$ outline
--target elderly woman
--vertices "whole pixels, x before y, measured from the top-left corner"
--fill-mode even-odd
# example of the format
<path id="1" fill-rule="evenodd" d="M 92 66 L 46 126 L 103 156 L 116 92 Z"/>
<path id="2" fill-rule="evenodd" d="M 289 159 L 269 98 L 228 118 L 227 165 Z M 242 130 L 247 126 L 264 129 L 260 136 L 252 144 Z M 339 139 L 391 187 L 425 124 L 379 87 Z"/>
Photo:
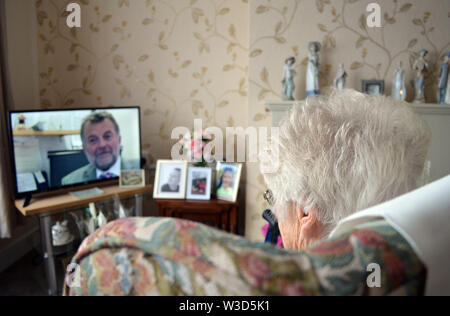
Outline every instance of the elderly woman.
<path id="1" fill-rule="evenodd" d="M 374 218 L 350 228 L 339 225 L 335 230 L 346 229 L 302 251 L 290 251 L 261 243 L 254 243 L 198 223 L 172 218 L 126 218 L 107 224 L 86 239 L 73 259 L 79 270 L 67 275 L 65 292 L 70 295 L 240 295 L 423 295 L 429 267 L 431 279 L 442 280 L 446 289 L 440 284 L 434 288 L 444 291 L 438 293 L 450 293 L 450 276 L 433 275 L 433 264 L 427 265 L 415 247 L 424 245 L 429 248 L 431 231 L 443 243 L 448 244 L 442 232 L 416 213 L 397 203 L 393 212 L 407 218 L 421 233 L 426 232 L 426 243 L 415 243 L 414 234 L 408 236 L 408 230 L 397 231 L 386 218 Z M 354 213 L 402 194 L 416 188 L 430 141 L 430 132 L 425 124 L 406 103 L 382 97 L 371 97 L 347 90 L 327 97 L 314 97 L 296 106 L 282 126 L 279 140 L 281 157 L 280 161 L 269 161 L 273 167 L 279 163 L 278 172 L 264 175 L 274 194 L 276 209 L 286 248 L 301 249 L 320 239 L 327 237 L 340 220 Z M 423 215 L 423 209 L 433 213 L 432 223 L 448 223 L 450 201 L 440 205 L 443 217 L 426 198 L 430 196 L 447 196 L 450 177 L 436 190 L 426 186 L 420 199 L 406 195 L 402 197 L 419 205 L 419 215 Z M 446 266 L 449 251 L 437 246 L 431 257 L 440 259 L 438 267 Z M 187 306 L 173 305 L 174 309 L 187 310 Z M 373 265 L 378 265 L 379 269 L 367 275 Z"/>
<path id="2" fill-rule="evenodd" d="M 327 97 L 310 98 L 303 102 L 295 105 L 290 116 L 281 124 L 279 143 L 279 168 L 277 172 L 264 174 L 265 180 L 274 197 L 275 211 L 285 247 L 297 250 L 304 249 L 314 242 L 327 237 L 339 221 L 357 212 L 391 199 L 417 188 L 422 174 L 431 139 L 431 133 L 425 122 L 415 113 L 411 106 L 406 103 L 385 97 L 372 97 L 350 90 L 339 92 L 334 91 Z M 275 166 L 278 162 L 267 159 L 265 162 Z"/>

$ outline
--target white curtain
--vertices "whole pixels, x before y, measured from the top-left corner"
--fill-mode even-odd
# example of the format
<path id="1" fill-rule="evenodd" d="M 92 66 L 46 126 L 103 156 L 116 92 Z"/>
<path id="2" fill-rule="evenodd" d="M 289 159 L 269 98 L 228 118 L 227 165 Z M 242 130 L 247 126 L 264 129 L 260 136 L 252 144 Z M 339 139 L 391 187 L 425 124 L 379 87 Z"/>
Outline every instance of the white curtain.
<path id="1" fill-rule="evenodd" d="M 10 151 L 8 143 L 8 131 L 6 121 L 7 123 L 7 106 L 12 104 L 12 100 L 11 96 L 8 92 L 9 88 L 7 76 L 6 57 L 6 48 L 5 7 L 4 0 L 0 0 L 0 239 L 11 237 L 12 224 L 14 211 L 13 204 L 11 171 L 10 156 Z"/>

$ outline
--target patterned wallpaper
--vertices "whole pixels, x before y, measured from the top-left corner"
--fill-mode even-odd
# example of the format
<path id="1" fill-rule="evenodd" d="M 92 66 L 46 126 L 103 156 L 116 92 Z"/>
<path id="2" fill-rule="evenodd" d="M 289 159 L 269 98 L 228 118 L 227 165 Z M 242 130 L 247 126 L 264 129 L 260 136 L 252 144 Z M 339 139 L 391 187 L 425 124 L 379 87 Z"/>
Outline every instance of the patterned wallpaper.
<path id="1" fill-rule="evenodd" d="M 248 5 L 246 0 L 217 1 L 213 0 L 81 0 L 82 28 L 70 29 L 65 25 L 66 15 L 65 8 L 70 1 L 38 0 L 36 4 L 39 29 L 39 49 L 41 106 L 48 108 L 61 107 L 124 105 L 141 105 L 143 114 L 142 123 L 143 127 L 142 136 L 145 151 L 150 152 L 153 159 L 170 157 L 171 142 L 170 137 L 172 129 L 177 126 L 193 127 L 194 118 L 202 118 L 205 126 L 246 126 L 248 59 Z"/>
<path id="2" fill-rule="evenodd" d="M 304 98 L 307 49 L 306 42 L 313 40 L 322 41 L 320 76 L 321 86 L 328 86 L 332 83 L 339 63 L 344 62 L 348 73 L 347 86 L 360 90 L 362 79 L 386 79 L 386 91 L 390 92 L 390 82 L 399 61 L 403 61 L 408 81 L 408 99 L 412 99 L 412 86 L 410 82 L 414 74 L 410 67 L 413 59 L 421 48 L 427 48 L 431 69 L 427 79 L 426 96 L 430 102 L 434 102 L 439 58 L 450 49 L 450 0 L 381 0 L 383 29 L 369 29 L 362 22 L 368 0 L 101 0 L 80 0 L 82 11 L 82 29 L 70 30 L 65 24 L 65 8 L 69 0 L 37 0 L 38 37 L 41 106 L 45 108 L 121 105 L 141 105 L 143 114 L 143 150 L 149 152 L 154 159 L 167 158 L 173 143 L 170 139 L 171 128 L 178 126 L 192 127 L 194 118 L 202 118 L 206 126 L 266 126 L 270 124 L 269 113 L 265 112 L 264 100 L 281 98 L 281 81 L 284 58 L 291 55 L 297 57 L 295 82 L 297 99 Z M 246 164 L 246 233 L 249 238 L 261 240 L 261 212 L 265 206 L 262 196 L 266 186 L 256 164 Z"/>

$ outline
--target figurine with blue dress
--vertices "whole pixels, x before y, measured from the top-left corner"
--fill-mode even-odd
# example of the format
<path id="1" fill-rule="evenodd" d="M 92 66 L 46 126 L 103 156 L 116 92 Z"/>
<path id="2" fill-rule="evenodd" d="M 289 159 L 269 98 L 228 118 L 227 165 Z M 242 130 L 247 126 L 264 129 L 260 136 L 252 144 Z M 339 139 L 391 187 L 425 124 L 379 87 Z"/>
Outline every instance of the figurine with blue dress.
<path id="1" fill-rule="evenodd" d="M 321 49 L 321 44 L 318 42 L 308 42 L 308 49 L 310 53 L 309 58 L 307 70 L 306 87 L 306 96 L 308 97 L 312 96 L 316 96 L 320 94 L 319 81 L 319 53 Z"/>
<path id="2" fill-rule="evenodd" d="M 425 58 L 428 53 L 428 51 L 424 49 L 423 49 L 419 52 L 419 56 L 415 62 L 414 61 L 413 69 L 417 71 L 416 74 L 416 79 L 414 80 L 415 92 L 415 98 L 414 102 L 417 103 L 425 103 L 424 90 L 425 73 L 429 69 L 429 65 Z"/>
<path id="3" fill-rule="evenodd" d="M 439 71 L 438 93 L 438 103 L 441 104 L 445 104 L 447 99 L 446 95 L 449 94 L 448 87 L 449 89 L 448 81 L 449 83 L 449 64 L 450 52 L 449 52 L 445 55 L 445 59 L 443 64 L 441 64 Z"/>

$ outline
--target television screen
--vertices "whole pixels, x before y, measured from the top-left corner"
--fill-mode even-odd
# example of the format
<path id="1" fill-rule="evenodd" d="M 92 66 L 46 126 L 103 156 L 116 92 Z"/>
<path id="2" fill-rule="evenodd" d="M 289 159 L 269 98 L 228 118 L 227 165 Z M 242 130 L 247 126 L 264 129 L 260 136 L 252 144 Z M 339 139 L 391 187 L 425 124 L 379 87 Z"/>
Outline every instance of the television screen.
<path id="1" fill-rule="evenodd" d="M 120 177 L 120 170 L 130 170 L 141 169 L 140 116 L 140 111 L 139 107 L 119 108 L 83 109 L 10 112 L 10 131 L 13 153 L 16 183 L 16 195 L 21 195 L 58 189 L 66 187 L 114 179 Z"/>

